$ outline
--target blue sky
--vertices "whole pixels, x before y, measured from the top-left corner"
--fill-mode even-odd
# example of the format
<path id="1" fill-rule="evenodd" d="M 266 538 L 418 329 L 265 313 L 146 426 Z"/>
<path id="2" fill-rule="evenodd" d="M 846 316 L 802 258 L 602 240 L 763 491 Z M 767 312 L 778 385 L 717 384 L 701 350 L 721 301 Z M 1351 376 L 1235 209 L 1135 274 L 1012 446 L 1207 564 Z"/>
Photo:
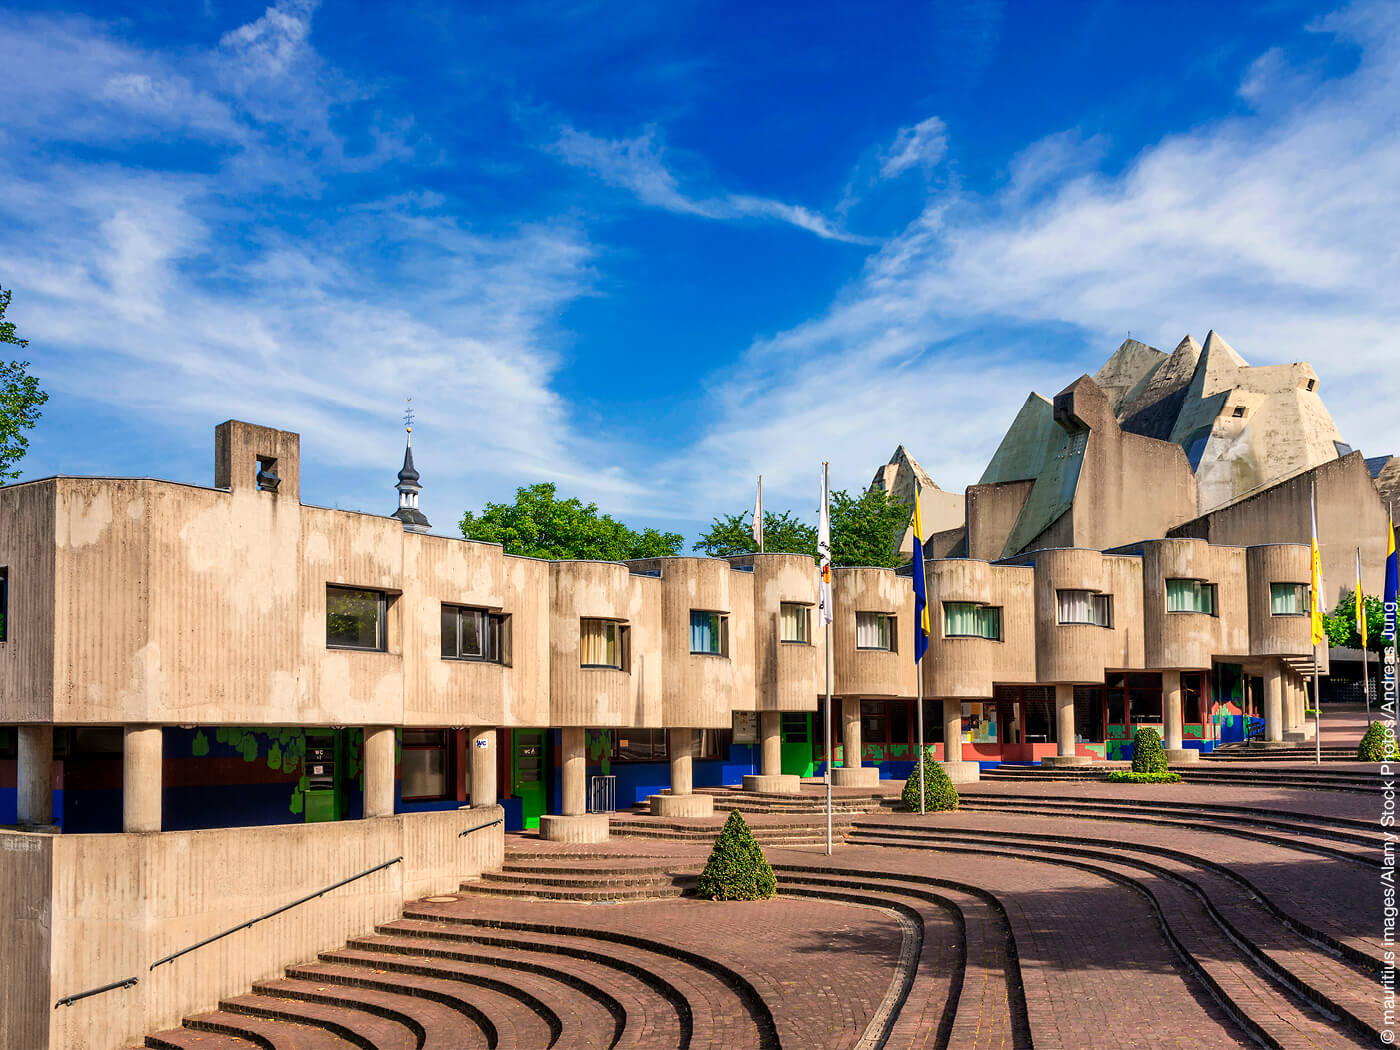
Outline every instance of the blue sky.
<path id="1" fill-rule="evenodd" d="M 51 400 L 23 466 L 26 475 L 107 473 L 212 482 L 212 426 L 232 416 L 301 432 L 305 501 L 388 513 L 401 449 L 403 399 L 414 397 L 424 509 L 442 533 L 467 509 L 544 478 L 629 520 L 695 534 L 713 514 L 745 508 L 762 471 L 769 507 L 813 508 L 819 461 L 830 458 L 836 487 L 858 487 L 903 442 L 946 489 L 973 483 L 1029 390 L 1052 394 L 1105 359 L 1127 333 L 1170 351 L 1184 334 L 1218 330 L 1252 363 L 1312 360 L 1343 438 L 1370 454 L 1400 451 L 1400 5 L 1141 3 L 722 4 L 221 2 L 180 9 L 111 0 L 102 4 L 0 9 L 5 104 L 0 109 L 0 282 Z"/>

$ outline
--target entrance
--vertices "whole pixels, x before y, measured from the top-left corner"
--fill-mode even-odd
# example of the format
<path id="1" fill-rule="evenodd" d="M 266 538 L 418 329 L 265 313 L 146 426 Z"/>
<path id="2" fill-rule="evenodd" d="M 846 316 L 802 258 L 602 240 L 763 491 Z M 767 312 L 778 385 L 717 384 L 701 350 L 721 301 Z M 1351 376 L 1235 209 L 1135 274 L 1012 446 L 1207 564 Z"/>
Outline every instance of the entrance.
<path id="1" fill-rule="evenodd" d="M 342 733 L 336 731 L 326 733 L 306 733 L 304 765 L 307 784 L 304 794 L 304 820 L 309 823 L 341 820 L 344 812 L 341 771 L 343 755 Z"/>
<path id="2" fill-rule="evenodd" d="M 546 811 L 546 794 L 544 776 L 545 730 L 516 730 L 512 732 L 511 794 L 522 801 L 523 828 L 528 829 L 538 829 L 540 816 Z"/>
<path id="3" fill-rule="evenodd" d="M 812 776 L 814 771 L 812 739 L 811 735 L 812 715 L 806 712 L 783 712 L 781 716 L 781 773 L 808 777 Z"/>

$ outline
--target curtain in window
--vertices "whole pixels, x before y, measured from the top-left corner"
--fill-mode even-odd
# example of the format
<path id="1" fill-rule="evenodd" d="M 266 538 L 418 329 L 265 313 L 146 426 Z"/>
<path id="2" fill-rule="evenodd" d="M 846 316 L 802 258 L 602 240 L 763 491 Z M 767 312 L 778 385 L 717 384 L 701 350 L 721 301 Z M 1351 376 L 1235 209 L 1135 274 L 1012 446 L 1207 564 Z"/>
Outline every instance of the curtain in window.
<path id="1" fill-rule="evenodd" d="M 1058 598 L 1058 621 L 1063 624 L 1091 624 L 1095 622 L 1091 591 L 1086 590 L 1059 590 L 1057 594 Z"/>
<path id="2" fill-rule="evenodd" d="M 1197 580 L 1183 579 L 1172 580 L 1167 580 L 1167 611 L 1172 612 L 1213 612 L 1209 586 Z"/>
<path id="3" fill-rule="evenodd" d="M 889 649 L 889 617 L 882 613 L 863 613 L 857 612 L 856 617 L 857 647 L 865 649 Z"/>
<path id="4" fill-rule="evenodd" d="M 788 642 L 807 642 L 807 607 L 802 605 L 789 603 L 784 603 L 780 605 L 781 627 L 781 640 Z"/>
<path id="5" fill-rule="evenodd" d="M 1001 607 L 984 606 L 979 608 L 979 619 L 980 625 L 979 636 L 991 640 L 999 640 L 1001 636 Z"/>
<path id="6" fill-rule="evenodd" d="M 945 620 L 945 635 L 950 637 L 955 636 L 975 636 L 980 634 L 980 622 L 981 618 L 978 605 L 971 603 L 949 602 L 944 604 Z"/>
<path id="7" fill-rule="evenodd" d="M 711 653 L 716 654 L 720 652 L 720 616 L 715 613 L 692 611 L 690 624 L 691 634 L 691 653 Z"/>
<path id="8" fill-rule="evenodd" d="M 581 624 L 581 662 L 584 665 L 619 667 L 617 649 L 617 625 L 611 621 L 593 620 L 583 620 Z"/>
<path id="9" fill-rule="evenodd" d="M 1093 623 L 1106 628 L 1112 626 L 1112 596 L 1104 594 L 1093 594 L 1091 598 L 1093 609 Z"/>
<path id="10" fill-rule="evenodd" d="M 1305 585 L 1288 583 L 1271 583 L 1271 615 L 1304 615 L 1307 611 L 1308 604 L 1305 599 Z"/>

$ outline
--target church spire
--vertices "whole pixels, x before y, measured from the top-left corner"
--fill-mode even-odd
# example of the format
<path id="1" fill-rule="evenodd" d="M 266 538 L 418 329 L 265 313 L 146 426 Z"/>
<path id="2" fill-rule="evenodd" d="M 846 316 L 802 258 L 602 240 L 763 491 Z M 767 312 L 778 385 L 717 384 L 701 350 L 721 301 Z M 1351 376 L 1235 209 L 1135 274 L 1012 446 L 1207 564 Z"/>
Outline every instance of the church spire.
<path id="1" fill-rule="evenodd" d="M 410 397 L 404 415 L 404 422 L 406 433 L 406 445 L 403 465 L 398 474 L 397 490 L 399 494 L 399 506 L 392 516 L 398 518 L 407 532 L 426 533 L 431 527 L 429 521 L 419 508 L 418 504 L 421 487 L 419 483 L 420 476 L 414 465 L 411 443 L 414 415 Z"/>

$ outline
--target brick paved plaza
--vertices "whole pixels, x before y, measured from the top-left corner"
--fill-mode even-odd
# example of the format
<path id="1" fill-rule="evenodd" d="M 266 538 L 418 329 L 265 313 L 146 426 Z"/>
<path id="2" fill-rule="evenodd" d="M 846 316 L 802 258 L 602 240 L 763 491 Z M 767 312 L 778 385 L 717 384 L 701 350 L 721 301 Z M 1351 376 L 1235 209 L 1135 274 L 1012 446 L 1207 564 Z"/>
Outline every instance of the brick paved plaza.
<path id="1" fill-rule="evenodd" d="M 1228 764 L 1254 781 L 1150 787 L 1024 777 L 966 786 L 960 811 L 919 817 L 893 809 L 894 782 L 882 785 L 883 800 L 855 791 L 841 792 L 834 854 L 826 857 L 820 789 L 811 784 L 800 800 L 751 799 L 751 822 L 778 876 L 779 896 L 760 903 L 698 901 L 690 892 L 719 820 L 663 821 L 643 815 L 619 817 L 610 843 L 582 846 L 510 835 L 505 868 L 450 894 L 410 904 L 401 919 L 334 947 L 173 1030 L 148 1037 L 148 1047 L 400 1048 L 505 1047 L 1037 1047 L 1363 1047 L 1381 1040 L 1380 793 L 1376 769 L 1348 762 L 1310 763 L 1289 759 Z M 1353 713 L 1336 717 L 1328 743 L 1353 742 L 1363 720 Z M 717 809 L 728 808 L 738 793 L 716 792 Z"/>

